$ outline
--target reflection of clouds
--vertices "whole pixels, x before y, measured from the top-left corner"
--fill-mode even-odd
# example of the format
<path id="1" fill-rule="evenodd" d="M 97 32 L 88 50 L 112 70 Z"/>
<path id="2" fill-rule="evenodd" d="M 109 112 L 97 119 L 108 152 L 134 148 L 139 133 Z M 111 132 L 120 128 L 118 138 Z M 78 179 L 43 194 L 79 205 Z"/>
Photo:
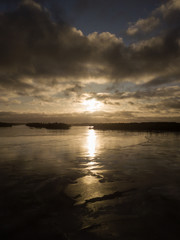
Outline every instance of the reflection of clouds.
<path id="1" fill-rule="evenodd" d="M 89 129 L 88 133 L 87 144 L 88 152 L 88 156 L 92 158 L 95 157 L 96 143 L 96 135 L 94 129 Z"/>

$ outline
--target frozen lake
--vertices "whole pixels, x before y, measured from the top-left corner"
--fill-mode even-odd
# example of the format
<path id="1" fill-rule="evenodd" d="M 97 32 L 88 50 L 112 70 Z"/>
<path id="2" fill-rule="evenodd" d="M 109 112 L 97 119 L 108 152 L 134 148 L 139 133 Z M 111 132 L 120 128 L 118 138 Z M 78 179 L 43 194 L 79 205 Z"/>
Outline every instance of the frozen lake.
<path id="1" fill-rule="evenodd" d="M 101 131 L 90 129 L 86 127 L 72 127 L 68 130 L 58 130 L 36 129 L 21 125 L 10 128 L 0 128 L 0 235 L 1 239 L 78 239 L 121 239 L 126 240 L 143 239 L 180 239 L 179 221 L 180 217 L 180 134 L 168 133 L 160 134 L 114 131 Z"/>

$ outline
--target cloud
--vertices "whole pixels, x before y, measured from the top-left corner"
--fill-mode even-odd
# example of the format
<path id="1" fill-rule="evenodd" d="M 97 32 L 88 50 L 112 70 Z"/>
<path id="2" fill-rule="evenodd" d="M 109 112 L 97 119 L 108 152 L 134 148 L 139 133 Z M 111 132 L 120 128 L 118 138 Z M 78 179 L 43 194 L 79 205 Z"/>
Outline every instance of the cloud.
<path id="1" fill-rule="evenodd" d="M 168 108 L 180 110 L 180 99 L 174 98 L 172 99 L 169 100 L 169 99 L 163 102 L 163 108 L 169 107 Z M 179 114 L 179 111 L 178 112 Z"/>
<path id="2" fill-rule="evenodd" d="M 145 111 L 157 113 L 157 114 L 160 113 L 162 114 L 162 112 L 170 115 L 173 114 L 177 114 L 175 115 L 179 116 L 180 106 L 180 99 L 175 98 L 171 98 L 173 99 L 163 100 L 157 103 L 153 104 L 146 104 L 140 107 L 141 110 Z"/>
<path id="3" fill-rule="evenodd" d="M 9 98 L 6 96 L 1 96 L 0 99 L 0 104 L 5 104 L 6 106 L 12 104 L 21 104 L 21 101 L 20 101 L 16 99 Z"/>
<path id="4" fill-rule="evenodd" d="M 51 84 L 51 78 L 59 78 L 84 76 L 85 67 L 82 67 L 90 54 L 90 47 L 87 47 L 87 40 L 80 32 L 64 23 L 64 21 L 56 23 L 52 21 L 48 13 L 40 8 L 38 3 L 36 4 L 32 1 L 24 1 L 16 11 L 8 13 L 2 13 L 0 16 L 0 30 L 1 34 L 0 38 L 0 42 L 2 49 L 0 63 L 0 82 L 4 87 L 13 88 L 27 88 L 32 86 L 24 83 L 24 79 L 30 78 L 36 81 L 40 81 L 45 84 Z"/>
<path id="5" fill-rule="evenodd" d="M 158 14 L 162 14 L 162 16 L 165 20 L 169 20 L 170 22 L 174 21 L 173 22 L 179 19 L 180 19 L 179 15 L 180 11 L 180 1 L 178 0 L 171 0 L 167 1 L 167 3 L 163 4 L 158 8 L 153 11 L 154 16 L 155 15 Z"/>
<path id="6" fill-rule="evenodd" d="M 90 112 L 76 113 L 67 113 L 59 114 L 39 113 L 30 113 L 4 112 L 0 112 L 0 117 L 1 121 L 11 122 L 13 118 L 13 122 L 39 122 L 37 121 L 46 122 L 57 122 L 76 123 L 86 123 L 84 122 L 91 123 L 95 123 L 105 121 L 111 122 L 118 118 L 120 116 L 124 119 L 128 120 L 127 119 L 134 116 L 133 113 L 126 111 L 112 113 L 102 111 L 91 113 Z"/>
<path id="7" fill-rule="evenodd" d="M 9 119 L 14 116 L 17 120 L 21 118 L 25 121 L 29 118 L 33 120 L 44 119 L 50 121 L 51 117 L 55 120 L 61 119 L 65 121 L 81 121 L 86 121 L 95 119 L 95 121 L 118 121 L 119 116 L 126 121 L 133 119 L 143 119 L 143 110 L 152 119 L 158 117 L 154 115 L 150 116 L 151 109 L 153 114 L 163 114 L 164 108 L 168 111 L 178 111 L 179 105 L 178 95 L 180 92 L 179 88 L 180 76 L 180 26 L 178 22 L 170 27 L 169 26 L 161 32 L 144 40 L 138 40 L 130 45 L 126 45 L 122 38 L 108 32 L 99 33 L 95 32 L 86 36 L 79 30 L 71 26 L 58 14 L 58 19 L 52 16 L 50 12 L 45 7 L 46 1 L 41 1 L 25 0 L 20 2 L 17 8 L 11 11 L 3 12 L 0 15 L 0 44 L 1 48 L 0 67 L 0 87 L 1 93 L 0 104 L 8 105 L 18 104 L 28 97 L 28 101 L 24 105 L 24 109 L 31 104 L 31 110 L 36 106 L 38 111 L 45 111 L 49 106 L 49 111 L 54 111 L 59 108 L 62 111 L 79 111 L 73 104 L 76 102 L 81 110 L 80 106 L 82 99 L 88 99 L 93 98 L 105 104 L 105 109 L 115 109 L 114 113 L 110 113 L 103 111 L 92 114 L 88 113 L 84 115 L 75 113 L 58 115 L 32 113 L 29 115 L 25 114 L 11 113 L 1 114 L 2 119 Z M 169 19 L 170 14 L 179 9 L 176 1 L 168 1 L 169 5 L 165 4 L 165 8 L 160 8 L 147 19 L 142 19 L 130 27 L 132 31 L 131 35 L 142 32 L 148 32 L 154 29 L 158 25 L 161 18 Z M 130 83 L 129 90 L 118 89 L 117 85 L 122 82 L 125 84 Z M 98 87 L 94 85 L 91 90 L 87 90 L 91 82 L 100 84 Z M 106 92 L 101 91 L 100 87 L 102 84 Z M 109 88 L 114 84 L 116 91 Z M 124 111 L 128 105 L 130 111 Z M 10 95 L 13 91 L 14 95 Z"/>
<path id="8" fill-rule="evenodd" d="M 21 3 L 22 5 L 32 7 L 30 8 L 35 8 L 41 10 L 42 10 L 42 9 L 41 5 L 36 2 L 32 0 L 22 0 Z"/>
<path id="9" fill-rule="evenodd" d="M 143 84 L 142 83 L 142 87 L 146 87 L 146 88 L 150 87 L 154 87 L 162 85 L 169 84 L 169 83 L 174 84 L 172 83 L 176 84 L 180 82 L 180 76 L 179 72 L 177 75 L 176 73 L 176 71 L 174 74 L 166 75 L 164 76 L 163 74 L 160 76 L 154 78 L 147 82 Z"/>
<path id="10" fill-rule="evenodd" d="M 90 93 L 82 95 L 82 99 L 86 99 L 87 100 L 91 99 L 95 99 L 98 101 L 102 102 L 103 104 L 111 106 L 111 111 L 112 109 L 114 110 L 118 108 L 122 110 L 128 109 L 133 112 L 136 110 L 136 111 L 146 114 L 151 110 L 156 110 L 158 114 L 163 114 L 160 112 L 166 110 L 167 113 L 171 110 L 175 110 L 179 111 L 180 93 L 180 86 L 173 86 L 169 87 L 165 87 L 152 89 L 140 89 L 136 91 L 132 92 L 133 91 L 123 91 L 121 92 L 117 91 L 113 93 Z M 137 112 L 136 112 L 135 116 L 137 116 Z"/>
<path id="11" fill-rule="evenodd" d="M 0 30 L 1 34 L 0 39 L 1 50 L 0 67 L 0 82 L 3 87 L 15 89 L 32 88 L 37 81 L 45 85 L 51 85 L 53 82 L 57 84 L 68 81 L 85 81 L 89 78 L 101 78 L 110 81 L 123 81 L 129 78 L 132 81 L 136 81 L 146 74 L 159 76 L 169 74 L 171 79 L 171 69 L 173 69 L 173 74 L 179 72 L 179 52 L 180 46 L 179 42 L 180 36 L 180 28 L 178 27 L 166 33 L 145 41 L 139 42 L 130 46 L 126 46 L 123 42 L 122 38 L 118 38 L 113 34 L 106 32 L 100 34 L 96 32 L 86 36 L 79 30 L 69 25 L 62 20 L 57 22 L 53 20 L 48 12 L 37 3 L 32 0 L 27 0 L 22 2 L 20 6 L 14 11 L 0 14 Z M 34 83 L 30 85 L 26 79 L 32 79 Z"/>
<path id="12" fill-rule="evenodd" d="M 82 92 L 83 87 L 79 84 L 78 83 L 73 86 L 65 89 L 63 92 L 66 97 L 69 97 L 72 93 L 73 95 L 73 93 L 78 95 L 79 94 Z"/>
<path id="13" fill-rule="evenodd" d="M 167 115 L 167 112 L 163 113 L 162 111 L 160 116 L 158 112 L 145 112 L 143 108 L 143 111 L 139 112 L 127 111 L 105 112 L 102 111 L 93 113 L 73 113 L 59 114 L 37 113 L 33 113 L 4 112 L 0 112 L 0 117 L 1 121 L 8 122 L 23 122 L 21 123 L 30 122 L 56 122 L 77 123 L 88 123 L 113 122 L 129 122 L 158 121 L 175 121 L 179 122 L 180 120 L 180 116 L 175 112 L 176 113 L 171 112 L 171 115 Z"/>
<path id="14" fill-rule="evenodd" d="M 136 23 L 131 25 L 127 30 L 127 34 L 129 35 L 133 35 L 137 34 L 141 32 L 147 33 L 152 31 L 153 30 L 160 24 L 160 20 L 157 18 L 153 16 L 150 17 L 145 19 L 139 19 Z"/>
<path id="15" fill-rule="evenodd" d="M 178 0 L 168 0 L 166 3 L 162 4 L 152 12 L 150 16 L 147 18 L 137 20 L 135 23 L 131 23 L 130 27 L 127 30 L 127 34 L 131 36 L 136 35 L 142 33 L 147 33 L 151 32 L 159 26 L 164 24 L 163 23 L 163 22 L 170 23 L 175 26 L 179 25 L 178 23 L 180 20 L 180 1 Z"/>

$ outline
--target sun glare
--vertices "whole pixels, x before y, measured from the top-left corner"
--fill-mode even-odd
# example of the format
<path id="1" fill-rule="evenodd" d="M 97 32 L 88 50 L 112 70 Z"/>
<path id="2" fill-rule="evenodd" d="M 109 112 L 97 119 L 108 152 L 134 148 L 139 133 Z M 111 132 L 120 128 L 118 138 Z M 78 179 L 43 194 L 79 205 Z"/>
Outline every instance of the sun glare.
<path id="1" fill-rule="evenodd" d="M 83 106 L 84 104 L 86 106 L 86 110 L 92 112 L 96 111 L 97 110 L 101 107 L 101 103 L 98 101 L 94 99 L 89 99 L 91 100 L 86 100 L 83 102 Z"/>
<path id="2" fill-rule="evenodd" d="M 89 157 L 95 157 L 96 140 L 96 135 L 94 129 L 90 129 L 92 130 L 89 130 L 88 135 L 87 144 Z"/>

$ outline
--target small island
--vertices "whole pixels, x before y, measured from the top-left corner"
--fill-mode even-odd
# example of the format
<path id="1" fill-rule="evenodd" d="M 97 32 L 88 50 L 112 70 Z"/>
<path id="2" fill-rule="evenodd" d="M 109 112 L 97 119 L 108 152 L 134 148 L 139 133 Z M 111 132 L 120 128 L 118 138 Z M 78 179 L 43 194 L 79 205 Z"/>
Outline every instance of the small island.
<path id="1" fill-rule="evenodd" d="M 39 128 L 54 129 L 64 129 L 62 130 L 66 129 L 69 129 L 70 127 L 70 125 L 63 123 L 27 123 L 26 126 L 33 128 Z"/>
<path id="2" fill-rule="evenodd" d="M 103 123 L 95 124 L 93 125 L 93 129 L 98 130 L 114 130 L 131 131 L 156 132 L 180 132 L 180 123 L 172 122 L 144 122 L 138 123 L 134 122 L 136 123 Z"/>

